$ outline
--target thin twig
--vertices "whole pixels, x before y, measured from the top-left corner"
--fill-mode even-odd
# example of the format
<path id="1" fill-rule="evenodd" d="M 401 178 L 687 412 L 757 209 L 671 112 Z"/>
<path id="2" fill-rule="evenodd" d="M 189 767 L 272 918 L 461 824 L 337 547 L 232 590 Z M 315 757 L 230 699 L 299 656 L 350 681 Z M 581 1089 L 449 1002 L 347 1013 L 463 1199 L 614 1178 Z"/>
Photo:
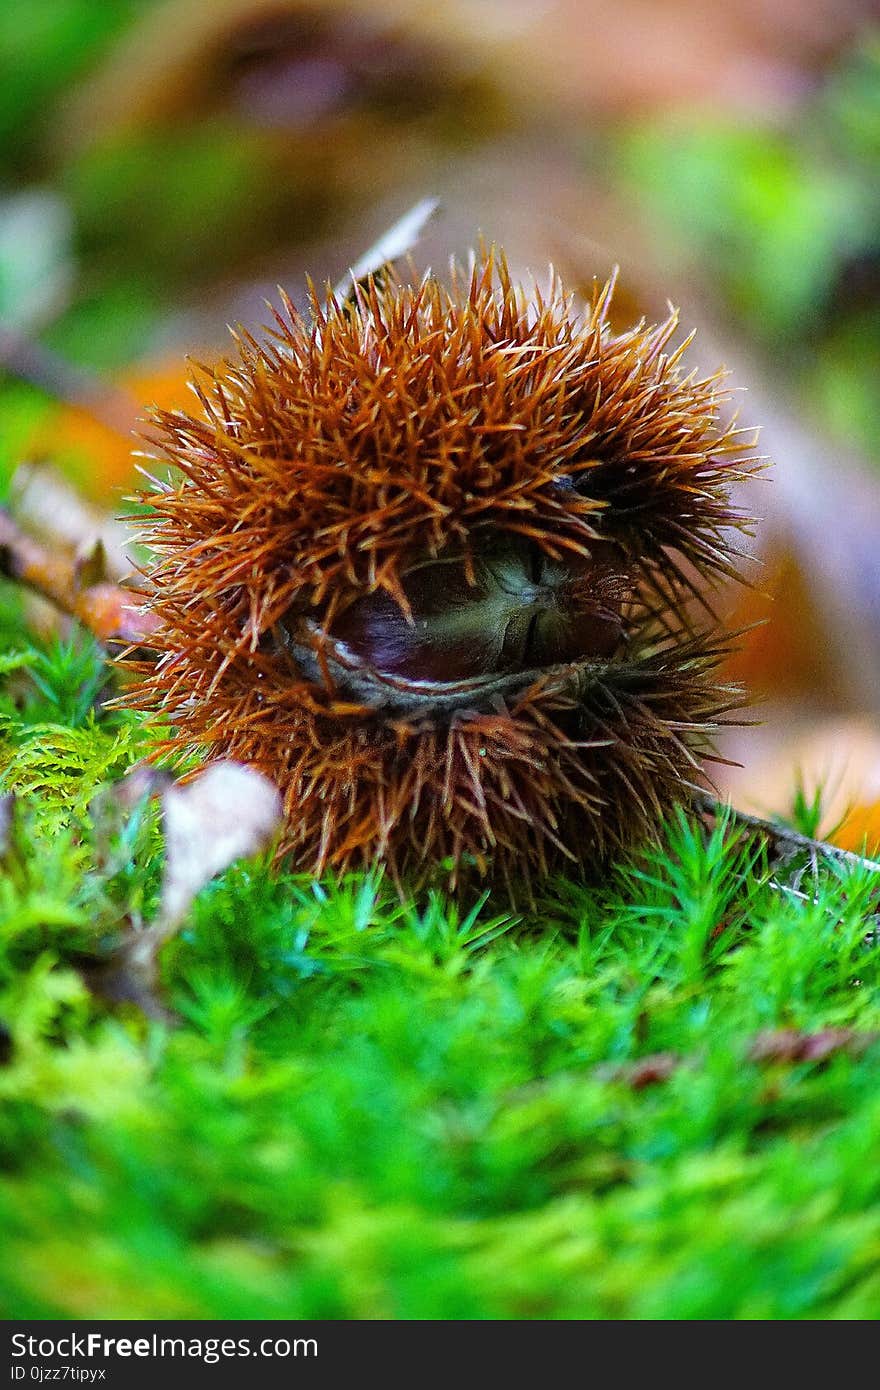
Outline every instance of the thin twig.
<path id="1" fill-rule="evenodd" d="M 789 859 L 793 854 L 802 852 L 810 856 L 811 863 L 815 863 L 819 857 L 880 873 L 880 862 L 824 841 L 816 840 L 799 832 L 735 808 L 728 803 L 720 802 L 708 793 L 694 789 L 692 796 L 693 803 L 700 810 L 716 818 L 722 815 L 728 815 L 738 824 L 750 830 L 760 833 Z"/>
<path id="2" fill-rule="evenodd" d="M 63 612 L 79 620 L 102 642 L 114 640 L 130 645 L 148 645 L 157 623 L 153 615 L 142 607 L 143 597 L 117 584 L 103 580 L 92 581 L 87 569 L 73 557 L 51 551 L 39 542 L 24 533 L 5 510 L 0 509 L 0 574 L 21 583 L 52 603 Z"/>

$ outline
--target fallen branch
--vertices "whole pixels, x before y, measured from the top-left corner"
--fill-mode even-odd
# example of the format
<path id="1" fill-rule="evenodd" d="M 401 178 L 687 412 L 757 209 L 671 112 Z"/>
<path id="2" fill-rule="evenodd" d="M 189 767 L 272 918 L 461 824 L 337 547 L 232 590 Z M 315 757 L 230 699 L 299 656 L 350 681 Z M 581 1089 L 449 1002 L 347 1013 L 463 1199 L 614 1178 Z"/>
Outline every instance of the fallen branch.
<path id="1" fill-rule="evenodd" d="M 148 645 L 157 624 L 151 613 L 143 608 L 143 597 L 119 584 L 100 578 L 100 554 L 80 559 L 52 551 L 23 531 L 5 510 L 0 509 L 0 574 L 24 585 L 68 615 L 77 619 L 101 642 L 116 641 L 131 645 Z"/>
<path id="2" fill-rule="evenodd" d="M 774 847 L 778 859 L 785 862 L 799 853 L 806 853 L 812 863 L 820 858 L 880 873 L 880 862 L 837 846 L 829 842 L 814 839 L 795 830 L 740 810 L 729 803 L 719 801 L 710 794 L 695 789 L 692 795 L 693 804 L 698 810 L 715 818 L 725 815 L 744 828 L 761 835 Z"/>

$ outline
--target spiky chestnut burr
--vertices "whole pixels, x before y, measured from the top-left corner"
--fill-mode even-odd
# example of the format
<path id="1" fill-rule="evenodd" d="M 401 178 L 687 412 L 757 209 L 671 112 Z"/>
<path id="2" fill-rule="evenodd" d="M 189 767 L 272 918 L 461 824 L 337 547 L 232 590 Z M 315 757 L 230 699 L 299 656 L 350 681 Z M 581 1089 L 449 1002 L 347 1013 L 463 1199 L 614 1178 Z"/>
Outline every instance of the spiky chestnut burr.
<path id="1" fill-rule="evenodd" d="M 237 334 L 237 358 L 195 376 L 202 415 L 156 412 L 155 453 L 178 467 L 180 480 L 155 484 L 145 537 L 158 558 L 152 574 L 158 654 L 128 698 L 174 728 L 157 750 L 237 759 L 269 774 L 285 794 L 284 850 L 313 873 L 385 861 L 397 883 L 422 880 L 443 863 L 449 882 L 498 874 L 512 890 L 561 866 L 590 873 L 620 847 L 655 833 L 664 813 L 699 774 L 719 723 L 741 700 L 713 674 L 725 647 L 713 624 L 701 630 L 693 623 L 694 598 L 738 568 L 732 538 L 747 525 L 728 497 L 731 484 L 754 470 L 748 440 L 719 416 L 725 396 L 719 377 L 683 375 L 680 349 L 668 351 L 677 318 L 614 335 L 606 322 L 611 282 L 584 308 L 554 278 L 546 295 L 512 286 L 504 258 L 484 253 L 446 289 L 431 275 L 414 287 L 393 279 L 359 288 L 351 305 L 313 296 L 308 319 L 286 301 L 267 340 Z"/>

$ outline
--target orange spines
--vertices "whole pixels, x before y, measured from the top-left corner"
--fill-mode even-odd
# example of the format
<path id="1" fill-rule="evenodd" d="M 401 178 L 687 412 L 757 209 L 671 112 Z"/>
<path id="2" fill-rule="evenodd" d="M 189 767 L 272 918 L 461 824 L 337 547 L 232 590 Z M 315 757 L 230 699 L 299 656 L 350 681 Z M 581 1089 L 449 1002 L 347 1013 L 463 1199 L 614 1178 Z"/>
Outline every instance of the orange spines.
<path id="1" fill-rule="evenodd" d="M 739 430 L 719 423 L 720 381 L 682 375 L 679 352 L 666 351 L 676 320 L 614 336 L 605 321 L 610 285 L 584 310 L 553 281 L 545 297 L 512 286 L 504 262 L 488 254 L 445 289 L 433 276 L 412 287 L 393 280 L 359 289 L 352 305 L 313 297 L 310 319 L 300 318 L 287 302 L 265 342 L 238 334 L 238 359 L 196 376 L 202 415 L 156 412 L 156 450 L 181 471 L 151 494 L 146 538 L 157 556 L 153 579 L 158 654 L 128 698 L 174 727 L 163 747 L 247 761 L 274 778 L 284 793 L 288 822 L 283 847 L 314 872 L 384 860 L 397 880 L 426 877 L 443 861 L 451 878 L 498 873 L 514 885 L 566 863 L 586 870 L 622 844 L 650 832 L 684 781 L 696 777 L 718 720 L 738 699 L 712 679 L 721 654 L 717 638 L 694 629 L 692 593 L 736 570 L 730 536 L 744 523 L 729 501 L 729 484 L 753 467 Z"/>

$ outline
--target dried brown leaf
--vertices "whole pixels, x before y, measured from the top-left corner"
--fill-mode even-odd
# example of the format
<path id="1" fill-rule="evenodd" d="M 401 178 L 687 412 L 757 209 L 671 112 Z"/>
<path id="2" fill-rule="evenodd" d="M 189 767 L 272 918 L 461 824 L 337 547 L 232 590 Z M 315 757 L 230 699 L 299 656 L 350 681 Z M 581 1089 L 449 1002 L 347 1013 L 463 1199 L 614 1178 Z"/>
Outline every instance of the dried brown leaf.
<path id="1" fill-rule="evenodd" d="M 15 797 L 13 792 L 0 796 L 0 856 L 5 856 L 10 846 L 13 824 Z"/>
<path id="2" fill-rule="evenodd" d="M 165 828 L 166 858 L 160 910 L 152 931 L 166 937 L 178 928 L 197 892 L 238 858 L 258 853 L 268 845 L 281 822 L 282 806 L 280 794 L 268 778 L 248 767 L 227 761 L 213 765 L 193 782 L 168 786 L 161 794 Z"/>

